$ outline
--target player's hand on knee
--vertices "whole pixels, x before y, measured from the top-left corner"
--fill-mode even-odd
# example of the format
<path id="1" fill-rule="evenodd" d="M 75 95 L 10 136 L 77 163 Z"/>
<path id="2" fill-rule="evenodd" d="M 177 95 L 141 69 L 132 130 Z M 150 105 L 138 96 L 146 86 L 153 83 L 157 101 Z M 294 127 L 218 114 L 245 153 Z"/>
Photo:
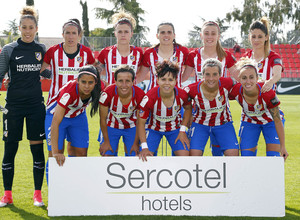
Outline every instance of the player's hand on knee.
<path id="1" fill-rule="evenodd" d="M 179 133 L 176 139 L 174 144 L 176 144 L 178 140 L 182 142 L 181 143 L 183 144 L 185 150 L 189 150 L 190 148 L 190 142 L 185 132 L 179 132 Z"/>
<path id="2" fill-rule="evenodd" d="M 105 155 L 107 151 L 112 151 L 114 154 L 114 152 L 110 144 L 110 143 L 104 141 L 100 146 L 99 150 L 100 154 L 100 155 L 104 156 Z"/>
<path id="3" fill-rule="evenodd" d="M 153 156 L 153 153 L 151 151 L 150 152 L 148 148 L 146 148 L 142 149 L 142 150 L 139 154 L 139 159 L 142 159 L 142 161 L 147 161 L 147 156 Z"/>

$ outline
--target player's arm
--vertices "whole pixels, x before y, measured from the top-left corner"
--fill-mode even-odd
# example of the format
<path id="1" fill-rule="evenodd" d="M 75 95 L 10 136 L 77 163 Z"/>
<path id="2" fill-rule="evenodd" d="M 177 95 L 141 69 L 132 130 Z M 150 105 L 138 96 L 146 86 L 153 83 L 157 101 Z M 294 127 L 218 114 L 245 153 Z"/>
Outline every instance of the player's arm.
<path id="1" fill-rule="evenodd" d="M 175 145 L 179 139 L 181 141 L 183 145 L 186 150 L 190 149 L 190 145 L 189 140 L 186 133 L 187 128 L 191 118 L 192 118 L 192 108 L 191 104 L 188 104 L 183 106 L 184 110 L 183 119 L 181 124 L 180 131 L 175 141 Z"/>
<path id="2" fill-rule="evenodd" d="M 233 65 L 233 66 L 228 69 L 230 73 L 230 76 L 234 78 L 235 80 L 239 82 L 239 77 L 238 79 L 239 72 L 238 67 L 237 69 L 236 64 Z"/>
<path id="3" fill-rule="evenodd" d="M 282 66 L 278 65 L 277 65 L 272 68 L 273 76 L 268 80 L 266 80 L 261 90 L 263 92 L 267 92 L 273 88 L 274 84 L 276 84 L 281 78 Z"/>
<path id="4" fill-rule="evenodd" d="M 55 108 L 55 112 L 53 118 L 51 126 L 51 140 L 52 154 L 53 156 L 56 160 L 59 166 L 63 166 L 64 162 L 65 162 L 65 158 L 63 153 L 59 153 L 58 146 L 59 130 L 59 126 L 64 117 L 66 111 L 62 106 L 58 105 Z"/>
<path id="5" fill-rule="evenodd" d="M 286 160 L 288 156 L 288 153 L 285 147 L 285 135 L 284 128 L 280 115 L 279 108 L 277 105 L 276 107 L 269 109 L 269 110 L 271 114 L 275 124 L 276 132 L 277 132 L 280 143 L 280 148 L 281 156 L 285 158 L 283 159 Z"/>
<path id="6" fill-rule="evenodd" d="M 99 108 L 100 120 L 100 126 L 104 141 L 101 145 L 99 149 L 100 154 L 103 156 L 104 156 L 107 151 L 110 150 L 113 152 L 112 147 L 111 147 L 108 135 L 107 126 L 107 122 L 106 124 L 108 113 L 108 107 L 101 104 L 100 104 Z"/>
<path id="7" fill-rule="evenodd" d="M 147 161 L 147 156 L 153 156 L 153 153 L 149 151 L 146 138 L 146 132 L 145 128 L 146 120 L 148 119 L 144 119 L 139 116 L 138 115 L 137 126 L 137 131 L 139 139 L 140 139 L 142 150 L 139 154 L 139 158 L 143 160 L 143 161 Z"/>
<path id="8" fill-rule="evenodd" d="M 193 72 L 195 72 L 195 69 L 193 67 L 186 65 L 185 66 L 184 71 L 182 75 L 182 82 L 185 82 L 190 77 Z"/>
<path id="9" fill-rule="evenodd" d="M 150 68 L 142 65 L 138 70 L 136 76 L 136 84 L 138 84 L 144 80 L 145 80 L 146 77 L 149 72 Z"/>
<path id="10" fill-rule="evenodd" d="M 136 154 L 137 156 L 139 152 L 139 138 L 137 130 L 138 130 L 138 124 L 139 118 L 137 118 L 136 125 L 136 130 L 135 139 L 133 144 L 131 148 L 130 155 L 133 150 Z M 139 115 L 139 110 L 137 110 L 137 115 Z"/>

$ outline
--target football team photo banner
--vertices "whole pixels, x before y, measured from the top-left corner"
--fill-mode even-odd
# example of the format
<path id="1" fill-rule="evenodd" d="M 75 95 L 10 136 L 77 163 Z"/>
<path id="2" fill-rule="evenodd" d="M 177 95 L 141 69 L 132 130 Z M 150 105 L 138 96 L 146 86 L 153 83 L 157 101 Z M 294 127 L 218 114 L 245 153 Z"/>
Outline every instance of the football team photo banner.
<path id="1" fill-rule="evenodd" d="M 48 216 L 112 215 L 176 215 L 199 216 L 251 216 L 280 217 L 285 215 L 284 166 L 283 158 L 275 157 L 148 157 L 148 162 L 143 162 L 136 157 L 92 157 L 80 158 L 68 157 L 62 167 L 58 166 L 54 158 L 49 159 Z"/>

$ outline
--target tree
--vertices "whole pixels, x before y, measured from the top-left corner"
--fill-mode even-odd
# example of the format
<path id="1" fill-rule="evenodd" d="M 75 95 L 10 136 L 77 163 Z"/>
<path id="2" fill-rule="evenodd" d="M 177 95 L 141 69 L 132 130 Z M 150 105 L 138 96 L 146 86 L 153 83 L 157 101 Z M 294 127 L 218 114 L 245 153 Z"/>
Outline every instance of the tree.
<path id="1" fill-rule="evenodd" d="M 82 0 L 80 0 L 80 3 L 82 7 L 82 19 L 84 34 L 84 36 L 88 36 L 90 35 L 89 30 L 89 25 L 88 10 L 87 2 L 85 1 L 83 4 Z"/>
<path id="2" fill-rule="evenodd" d="M 26 5 L 29 6 L 34 6 L 34 0 L 26 0 Z"/>
<path id="3" fill-rule="evenodd" d="M 140 9 L 139 3 L 135 0 L 106 0 L 113 4 L 113 8 L 110 10 L 103 8 L 95 8 L 96 14 L 96 18 L 105 19 L 107 20 L 107 23 L 112 23 L 111 18 L 113 14 L 123 9 L 126 11 L 131 13 L 135 19 L 137 24 L 135 32 L 139 33 L 143 33 L 149 31 L 149 27 L 139 25 L 145 20 L 140 16 L 146 13 L 145 12 L 141 7 Z M 111 34 L 107 36 L 111 36 L 112 32 Z M 112 31 L 113 33 L 113 29 L 111 29 Z"/>
<path id="4" fill-rule="evenodd" d="M 270 39 L 271 43 L 280 42 L 285 38 L 280 38 L 280 34 L 283 34 L 283 29 L 287 29 L 284 26 L 290 23 L 294 24 L 294 29 L 296 30 L 300 28 L 300 7 L 299 0 L 275 0 L 274 4 L 271 4 L 268 0 L 263 1 L 259 0 L 244 0 L 243 8 L 241 9 L 235 7 L 232 12 L 226 13 L 226 18 L 228 22 L 235 21 L 241 21 L 241 36 L 248 35 L 248 31 L 251 24 L 254 20 L 258 20 L 263 16 L 269 17 L 271 24 L 271 28 L 275 34 L 271 33 L 271 37 Z"/>

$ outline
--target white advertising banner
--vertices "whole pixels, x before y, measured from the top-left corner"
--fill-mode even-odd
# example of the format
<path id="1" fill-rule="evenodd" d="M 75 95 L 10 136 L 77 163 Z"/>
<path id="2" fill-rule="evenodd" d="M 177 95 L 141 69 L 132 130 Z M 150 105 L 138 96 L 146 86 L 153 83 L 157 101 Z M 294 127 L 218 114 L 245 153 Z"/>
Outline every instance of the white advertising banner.
<path id="1" fill-rule="evenodd" d="M 149 157 L 147 162 L 143 162 L 136 157 L 89 157 L 85 158 L 67 158 L 63 167 L 59 167 L 54 158 L 50 158 L 49 169 L 48 216 L 109 215 L 180 215 L 203 216 L 255 216 L 276 217 L 285 216 L 284 167 L 283 158 L 275 157 Z"/>

